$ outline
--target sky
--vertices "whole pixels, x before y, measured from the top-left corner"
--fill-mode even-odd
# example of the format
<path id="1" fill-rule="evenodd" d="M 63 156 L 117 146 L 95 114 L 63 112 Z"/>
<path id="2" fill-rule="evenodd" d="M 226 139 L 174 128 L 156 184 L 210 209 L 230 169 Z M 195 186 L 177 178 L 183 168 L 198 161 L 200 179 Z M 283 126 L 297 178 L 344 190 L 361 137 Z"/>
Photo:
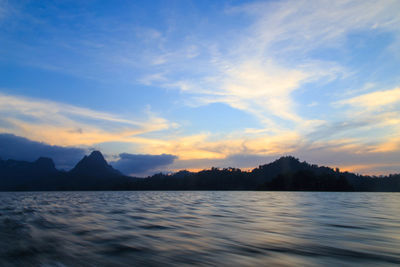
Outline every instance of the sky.
<path id="1" fill-rule="evenodd" d="M 57 167 L 68 170 L 74 166 L 81 156 L 99 149 L 112 165 L 127 174 L 143 176 L 158 172 L 170 172 L 182 169 L 199 170 L 212 167 L 235 167 L 249 169 L 289 154 L 308 162 L 363 174 L 400 173 L 400 0 L 326 1 L 232 1 L 94 1 L 14 1 L 0 0 L 0 158 L 7 159 L 34 160 L 40 156 L 53 156 Z"/>

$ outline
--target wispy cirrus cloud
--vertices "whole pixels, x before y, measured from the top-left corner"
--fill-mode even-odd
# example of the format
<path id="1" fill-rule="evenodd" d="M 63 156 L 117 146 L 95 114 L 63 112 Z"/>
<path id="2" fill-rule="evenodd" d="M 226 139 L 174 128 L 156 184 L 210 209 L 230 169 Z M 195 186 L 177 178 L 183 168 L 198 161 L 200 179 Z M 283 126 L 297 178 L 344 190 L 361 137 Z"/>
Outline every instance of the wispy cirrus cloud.
<path id="1" fill-rule="evenodd" d="M 253 3 L 240 7 L 233 8 L 232 12 L 245 12 L 258 18 L 253 28 L 254 34 L 258 34 L 255 39 L 256 42 L 255 47 L 273 47 L 277 54 L 287 53 L 291 56 L 300 51 L 299 57 L 321 46 L 342 46 L 344 39 L 349 32 L 362 29 L 376 29 L 380 28 L 399 33 L 398 27 L 400 20 L 397 12 L 399 5 L 398 1 L 390 0 L 385 0 L 378 3 L 375 1 L 351 1 L 345 0 L 333 1 L 320 1 L 311 3 L 305 0 L 301 1 L 280 1 L 269 3 Z"/>
<path id="2" fill-rule="evenodd" d="M 167 145 L 183 155 L 180 160 L 206 162 L 209 158 L 226 162 L 233 155 L 248 154 L 266 157 L 289 153 L 306 155 L 304 147 L 324 147 L 323 151 L 329 156 L 335 157 L 342 152 L 359 155 L 363 153 L 370 154 L 372 159 L 381 148 L 392 146 L 391 137 L 397 124 L 394 113 L 369 114 L 355 113 L 352 109 L 357 103 L 366 102 L 372 107 L 381 106 L 386 96 L 379 93 L 363 97 L 369 99 L 354 98 L 347 103 L 341 102 L 344 112 L 336 110 L 336 119 L 316 119 L 301 112 L 303 103 L 297 100 L 294 94 L 300 91 L 307 91 L 309 85 L 319 88 L 317 95 L 327 83 L 337 80 L 359 79 L 358 75 L 359 69 L 346 65 L 343 60 L 337 60 L 333 57 L 320 57 L 321 51 L 348 51 L 347 37 L 356 32 L 388 32 L 396 38 L 400 37 L 400 19 L 396 11 L 400 8 L 399 3 L 395 1 L 337 1 L 333 2 L 277 1 L 236 6 L 226 10 L 227 14 L 235 16 L 245 14 L 248 24 L 235 34 L 229 35 L 229 43 L 218 39 L 201 47 L 198 58 L 183 61 L 186 67 L 182 69 L 182 59 L 175 62 L 171 60 L 164 62 L 158 69 L 162 75 L 147 76 L 146 84 L 179 89 L 188 105 L 195 106 L 213 103 L 223 103 L 253 115 L 262 123 L 259 129 L 246 129 L 238 130 L 237 136 L 229 135 L 216 141 L 211 135 L 186 136 L 175 145 L 173 141 Z M 380 87 L 378 82 L 367 81 L 368 85 L 374 82 L 375 89 Z M 324 108 L 320 105 L 320 114 L 324 114 Z M 334 96 L 326 102 L 335 102 Z M 339 166 L 344 166 L 346 162 L 340 162 Z M 343 97 L 338 93 L 337 98 Z M 393 102 L 393 91 L 391 97 Z"/>
<path id="3" fill-rule="evenodd" d="M 343 133 L 343 131 L 347 131 L 354 136 L 358 136 L 358 139 L 364 140 L 364 143 L 372 143 L 372 146 L 367 145 L 372 151 L 395 150 L 399 147 L 396 145 L 399 129 L 400 131 L 400 89 L 397 87 L 389 90 L 378 90 L 341 100 L 331 104 L 337 108 L 343 109 L 342 122 L 331 124 L 323 129 L 314 132 L 322 134 L 325 132 L 325 136 Z"/>
<path id="4" fill-rule="evenodd" d="M 264 131 L 254 131 L 250 130 L 243 133 L 239 131 L 226 136 L 220 136 L 209 133 L 181 136 L 173 134 L 149 137 L 145 137 L 146 133 L 166 130 L 173 126 L 163 119 L 156 117 L 145 122 L 131 120 L 112 114 L 90 110 L 68 105 L 56 104 L 55 102 L 1 95 L 0 100 L 0 111 L 3 115 L 0 123 L 2 132 L 11 132 L 38 141 L 53 145 L 70 146 L 82 146 L 86 147 L 104 142 L 123 142 L 126 148 L 133 144 L 138 145 L 136 150 L 147 155 L 151 162 L 154 158 L 153 165 L 141 172 L 131 168 L 144 157 L 127 156 L 116 165 L 131 173 L 146 175 L 156 170 L 176 170 L 180 168 L 199 169 L 213 166 L 250 168 L 270 161 L 280 156 L 290 154 L 295 155 L 304 160 L 321 164 L 328 162 L 330 166 L 337 166 L 356 171 L 363 172 L 372 170 L 364 164 L 383 168 L 387 166 L 393 168 L 399 144 L 398 138 L 384 139 L 379 142 L 370 143 L 357 139 L 336 139 L 309 142 L 301 135 L 293 131 L 281 132 L 278 136 Z M 46 148 L 57 149 L 62 152 L 63 148 L 41 144 Z M 176 155 L 159 158 L 151 156 L 163 154 Z M 71 163 L 62 163 L 68 169 Z M 378 154 L 381 162 L 375 161 Z M 80 156 L 83 150 L 76 150 Z"/>
<path id="5" fill-rule="evenodd" d="M 271 1 L 247 3 L 218 9 L 217 15 L 193 9 L 183 15 L 173 10 L 171 17 L 165 16 L 170 9 L 159 14 L 152 14 L 153 9 L 142 9 L 153 16 L 151 26 L 136 20 L 135 5 L 127 5 L 114 14 L 99 10 L 88 2 L 76 2 L 72 12 L 55 3 L 48 3 L 45 8 L 32 4 L 30 9 L 21 4 L 17 16 L 6 17 L 12 27 L 1 28 L 4 38 L 0 60 L 9 60 L 17 64 L 47 70 L 46 75 L 55 72 L 97 82 L 86 96 L 99 92 L 112 91 L 98 100 L 108 103 L 108 97 L 117 95 L 123 100 L 137 101 L 125 109 L 130 113 L 124 115 L 45 100 L 0 94 L 0 131 L 13 133 L 55 145 L 89 146 L 110 142 L 118 142 L 129 148 L 127 152 L 131 153 L 176 155 L 175 167 L 180 162 L 197 165 L 214 162 L 239 166 L 246 161 L 239 155 L 254 159 L 254 163 L 289 153 L 317 163 L 320 158 L 339 165 L 361 166 L 361 159 L 372 166 L 384 166 L 377 158 L 382 157 L 392 164 L 388 155 L 397 155 L 399 126 L 398 73 L 394 52 L 399 49 L 400 31 L 399 2 L 394 0 L 370 1 Z M 176 124 L 150 112 L 143 112 L 146 101 L 155 101 L 153 107 L 171 117 L 182 111 L 190 113 L 190 109 L 221 103 L 235 109 L 236 114 L 248 113 L 256 119 L 254 124 L 231 130 L 216 130 L 211 127 L 173 130 Z M 376 69 L 386 66 L 385 75 L 378 77 Z M 39 83 L 30 95 L 42 95 Z M 227 112 L 224 116 L 228 122 L 238 119 Z M 98 90 L 98 85 L 103 83 L 114 89 Z M 85 86 L 67 89 L 80 94 Z M 212 114 L 208 113 L 202 119 L 213 120 Z M 192 125 L 197 125 L 194 115 L 189 120 Z M 368 56 L 375 53 L 374 62 Z M 17 11 L 17 4 L 9 2 Z M 336 158 L 345 158 L 337 163 Z M 360 158 L 364 154 L 371 158 Z M 369 49 L 360 50 L 364 45 Z"/>
<path id="6" fill-rule="evenodd" d="M 144 111 L 144 118 L 135 120 L 110 113 L 96 111 L 94 110 L 56 102 L 10 95 L 0 94 L 0 114 L 2 114 L 0 121 L 0 132 L 9 132 L 32 139 L 32 140 L 45 142 L 54 145 L 80 145 L 89 146 L 98 143 L 116 141 L 128 141 L 139 135 L 168 129 L 177 125 L 153 114 L 149 111 Z"/>
<path id="7" fill-rule="evenodd" d="M 400 101 L 400 87 L 394 89 L 379 91 L 375 91 L 357 96 L 349 99 L 342 100 L 336 103 L 340 105 L 349 105 L 356 108 L 360 108 L 367 109 L 367 111 L 370 111 L 378 109 L 392 109 L 394 104 L 398 104 Z M 399 108 L 399 105 L 395 106 Z"/>
<path id="8" fill-rule="evenodd" d="M 238 34 L 230 36 L 229 42 L 218 40 L 202 48 L 199 60 L 185 61 L 187 65 L 184 72 L 186 78 L 182 79 L 177 71 L 181 69 L 177 63 L 165 64 L 166 69 L 161 79 L 145 79 L 146 83 L 178 88 L 189 98 L 190 105 L 206 105 L 210 103 L 224 103 L 234 108 L 242 110 L 256 116 L 266 128 L 287 129 L 299 130 L 310 125 L 310 119 L 299 113 L 300 106 L 293 96 L 294 92 L 300 89 L 307 90 L 306 85 L 312 83 L 324 83 L 357 74 L 357 70 L 352 69 L 333 59 L 318 58 L 313 55 L 322 49 L 347 49 L 344 44 L 349 33 L 365 30 L 372 31 L 387 31 L 399 36 L 400 20 L 396 10 L 400 7 L 398 2 L 389 0 L 378 3 L 374 1 L 323 1 L 310 3 L 306 1 L 284 1 L 248 4 L 227 8 L 226 13 L 233 16 L 245 14 L 249 20 L 247 27 L 242 27 Z"/>

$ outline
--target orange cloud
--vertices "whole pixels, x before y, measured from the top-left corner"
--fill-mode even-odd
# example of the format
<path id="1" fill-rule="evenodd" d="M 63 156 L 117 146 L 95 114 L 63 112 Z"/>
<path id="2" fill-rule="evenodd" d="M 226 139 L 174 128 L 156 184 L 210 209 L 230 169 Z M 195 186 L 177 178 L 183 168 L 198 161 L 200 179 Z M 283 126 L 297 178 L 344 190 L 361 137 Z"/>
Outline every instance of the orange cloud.
<path id="1" fill-rule="evenodd" d="M 1 132 L 11 132 L 20 136 L 26 137 L 32 140 L 44 142 L 54 145 L 71 146 L 91 145 L 99 143 L 116 141 L 127 142 L 143 141 L 139 135 L 151 132 L 164 130 L 176 127 L 177 125 L 153 114 L 149 111 L 145 111 L 145 119 L 135 120 L 125 118 L 112 114 L 55 102 L 8 95 L 0 94 L 0 115 L 2 115 L 2 120 L 7 123 L 7 128 L 4 127 L 0 129 Z"/>
<path id="2" fill-rule="evenodd" d="M 342 171 L 345 171 L 369 175 L 386 175 L 392 173 L 390 170 L 386 171 L 383 171 L 383 169 L 392 167 L 396 167 L 399 165 L 396 163 L 390 164 L 376 163 L 374 163 L 369 164 L 357 164 L 351 165 L 353 164 L 347 165 L 340 165 L 336 166 Z"/>

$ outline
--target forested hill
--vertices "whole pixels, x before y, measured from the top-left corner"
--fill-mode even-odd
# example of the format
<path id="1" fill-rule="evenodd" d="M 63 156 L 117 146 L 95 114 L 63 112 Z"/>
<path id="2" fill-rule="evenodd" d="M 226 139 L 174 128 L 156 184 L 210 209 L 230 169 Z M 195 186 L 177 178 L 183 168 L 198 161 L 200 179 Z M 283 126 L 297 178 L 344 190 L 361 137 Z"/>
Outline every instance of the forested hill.
<path id="1" fill-rule="evenodd" d="M 309 164 L 290 156 L 283 157 L 271 163 L 259 166 L 248 173 L 237 168 L 214 168 L 197 172 L 182 171 L 172 174 L 158 174 L 145 178 L 137 178 L 124 175 L 109 165 L 99 151 L 93 151 L 90 156 L 85 156 L 70 172 L 56 170 L 52 160 L 48 158 L 41 158 L 34 162 L 10 160 L 0 160 L 0 190 L 4 191 L 11 190 L 259 190 L 290 191 L 390 191 L 400 192 L 400 174 L 381 177 L 360 176 L 355 174 Z"/>

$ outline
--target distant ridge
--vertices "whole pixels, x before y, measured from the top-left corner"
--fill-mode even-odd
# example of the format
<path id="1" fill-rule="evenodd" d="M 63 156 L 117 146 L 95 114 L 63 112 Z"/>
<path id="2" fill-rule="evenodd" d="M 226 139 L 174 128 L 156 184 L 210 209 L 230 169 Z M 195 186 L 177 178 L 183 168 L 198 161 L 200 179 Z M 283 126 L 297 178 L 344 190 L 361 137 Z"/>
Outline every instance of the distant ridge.
<path id="1" fill-rule="evenodd" d="M 123 175 L 107 163 L 100 151 L 94 151 L 88 156 L 84 156 L 70 172 L 56 170 L 53 159 L 42 157 L 33 162 L 10 160 L 0 160 L 0 190 L 4 191 L 15 190 L 259 190 L 290 191 L 383 191 L 400 192 L 400 174 L 381 177 L 362 176 L 347 172 L 341 172 L 328 167 L 314 165 L 300 161 L 296 158 L 291 156 L 282 157 L 270 163 L 258 167 L 249 172 L 244 172 L 237 168 L 226 168 L 222 169 L 214 168 L 197 172 L 182 171 L 172 174 L 156 174 L 147 178 L 136 178 Z"/>

